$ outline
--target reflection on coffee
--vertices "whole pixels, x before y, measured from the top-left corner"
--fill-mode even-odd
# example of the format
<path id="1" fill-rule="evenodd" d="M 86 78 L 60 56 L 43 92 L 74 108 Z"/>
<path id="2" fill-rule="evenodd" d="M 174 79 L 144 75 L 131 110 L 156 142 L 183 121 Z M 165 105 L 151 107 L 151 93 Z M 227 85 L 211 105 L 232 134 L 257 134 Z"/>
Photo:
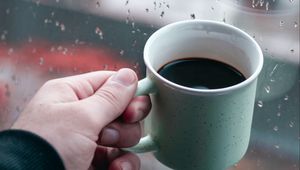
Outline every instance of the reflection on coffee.
<path id="1" fill-rule="evenodd" d="M 164 65 L 163 67 L 159 69 L 158 73 L 165 78 L 177 84 L 188 87 L 200 89 L 215 89 L 228 87 L 240 83 L 246 79 L 244 75 L 239 71 L 233 67 L 229 65 L 219 61 L 209 59 L 201 58 L 184 58 L 186 59 L 181 59 L 173 61 Z"/>

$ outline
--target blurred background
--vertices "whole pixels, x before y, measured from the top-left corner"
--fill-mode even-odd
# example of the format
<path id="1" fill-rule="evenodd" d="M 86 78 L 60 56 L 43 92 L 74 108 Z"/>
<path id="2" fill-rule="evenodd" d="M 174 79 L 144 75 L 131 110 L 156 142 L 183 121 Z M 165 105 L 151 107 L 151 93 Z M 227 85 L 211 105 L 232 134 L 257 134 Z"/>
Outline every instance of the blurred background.
<path id="1" fill-rule="evenodd" d="M 82 73 L 95 70 L 117 70 L 123 67 L 133 68 L 141 78 L 145 76 L 145 67 L 143 63 L 143 48 L 146 41 L 153 32 L 165 25 L 174 21 L 200 19 L 221 21 L 238 27 L 250 34 L 260 45 L 264 53 L 265 61 L 263 71 L 259 78 L 255 110 L 249 148 L 244 158 L 230 169 L 234 170 L 299 170 L 299 143 L 300 139 L 299 126 L 299 0 L 192 0 L 186 1 L 174 0 L 54 0 L 0 0 L 0 130 L 8 129 L 40 86 L 49 79 Z M 165 170 L 169 169 L 158 162 L 149 153 L 140 155 L 142 162 L 142 170 Z"/>

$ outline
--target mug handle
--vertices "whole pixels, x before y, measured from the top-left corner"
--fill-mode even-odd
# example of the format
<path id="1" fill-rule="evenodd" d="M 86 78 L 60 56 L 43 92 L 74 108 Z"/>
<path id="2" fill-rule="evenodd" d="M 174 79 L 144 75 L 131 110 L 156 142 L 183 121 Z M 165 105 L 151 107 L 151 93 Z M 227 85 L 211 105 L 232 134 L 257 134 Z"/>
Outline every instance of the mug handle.
<path id="1" fill-rule="evenodd" d="M 122 148 L 122 150 L 127 151 L 129 151 L 135 153 L 142 153 L 154 151 L 158 150 L 158 146 L 157 144 L 150 135 L 148 135 L 140 139 L 139 143 L 132 147 L 126 148 Z M 153 82 L 148 78 L 146 77 L 138 82 L 138 85 L 137 90 L 135 96 L 147 95 L 156 92 L 156 89 Z"/>

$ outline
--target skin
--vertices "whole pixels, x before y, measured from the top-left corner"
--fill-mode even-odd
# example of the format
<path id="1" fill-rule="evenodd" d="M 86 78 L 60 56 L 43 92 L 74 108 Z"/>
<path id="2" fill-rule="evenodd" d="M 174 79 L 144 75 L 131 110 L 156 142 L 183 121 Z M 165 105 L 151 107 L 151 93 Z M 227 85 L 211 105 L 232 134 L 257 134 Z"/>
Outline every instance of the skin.
<path id="1" fill-rule="evenodd" d="M 30 131 L 42 137 L 50 143 L 58 152 L 62 159 L 66 168 L 74 170 L 98 169 L 121 170 L 135 170 L 140 169 L 140 162 L 137 156 L 132 153 L 124 152 L 117 148 L 134 146 L 141 137 L 141 129 L 139 121 L 146 117 L 150 110 L 151 105 L 149 96 L 144 96 L 134 97 L 138 80 L 136 74 L 131 69 L 122 69 L 117 72 L 105 71 L 99 71 L 58 79 L 50 80 L 43 85 L 33 98 L 12 127 L 12 129 L 20 129 Z"/>

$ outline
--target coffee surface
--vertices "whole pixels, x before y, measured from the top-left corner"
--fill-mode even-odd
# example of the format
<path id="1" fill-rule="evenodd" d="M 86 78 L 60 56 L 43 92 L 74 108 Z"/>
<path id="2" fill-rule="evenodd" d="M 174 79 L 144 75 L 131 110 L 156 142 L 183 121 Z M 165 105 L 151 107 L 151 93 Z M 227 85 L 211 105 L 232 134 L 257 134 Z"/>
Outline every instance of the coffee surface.
<path id="1" fill-rule="evenodd" d="M 209 59 L 201 58 L 188 58 L 176 60 L 166 64 L 161 68 L 159 69 L 158 73 L 165 78 L 177 84 L 188 87 L 200 89 L 215 89 L 228 87 L 240 83 L 246 79 L 242 73 L 233 67 L 229 65 L 219 61 Z"/>

